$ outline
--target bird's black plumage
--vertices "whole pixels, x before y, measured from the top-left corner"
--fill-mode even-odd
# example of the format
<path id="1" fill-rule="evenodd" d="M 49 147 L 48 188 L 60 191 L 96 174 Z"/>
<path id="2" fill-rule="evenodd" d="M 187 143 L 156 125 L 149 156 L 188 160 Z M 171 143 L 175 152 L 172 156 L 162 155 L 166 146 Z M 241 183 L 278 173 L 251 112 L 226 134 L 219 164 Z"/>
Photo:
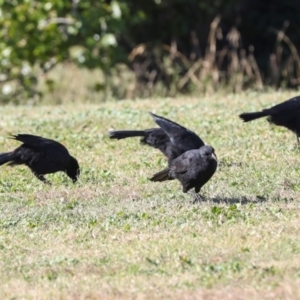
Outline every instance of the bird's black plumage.
<path id="1" fill-rule="evenodd" d="M 239 116 L 244 122 L 248 122 L 262 117 L 268 116 L 268 121 L 278 126 L 282 126 L 294 132 L 297 136 L 298 143 L 300 138 L 300 97 L 298 96 L 290 99 L 286 101 L 267 109 L 257 112 L 248 113 L 244 113 Z"/>
<path id="2" fill-rule="evenodd" d="M 143 130 L 120 130 L 110 131 L 109 135 L 111 139 L 122 139 L 130 137 L 141 137 L 141 143 L 146 144 L 152 147 L 160 150 L 168 159 L 169 163 L 174 159 L 189 150 L 196 149 L 204 145 L 204 143 L 199 136 L 192 131 L 166 118 L 150 113 L 153 119 L 161 128 L 154 128 Z"/>
<path id="3" fill-rule="evenodd" d="M 208 182 L 215 172 L 217 168 L 217 159 L 214 150 L 211 146 L 203 146 L 198 149 L 190 150 L 184 153 L 172 161 L 169 167 L 155 174 L 150 180 L 153 181 L 163 181 L 177 179 L 181 182 L 183 189 L 184 194 L 190 190 L 190 189 L 194 188 L 196 193 L 199 193 L 203 185 Z"/>
<path id="4" fill-rule="evenodd" d="M 80 168 L 76 159 L 70 155 L 67 149 L 63 145 L 56 141 L 38 136 L 27 134 L 17 134 L 10 137 L 23 143 L 23 144 L 11 152 L 1 153 L 0 156 L 0 165 L 7 163 L 11 166 L 20 165 L 24 164 L 30 168 L 33 173 L 37 178 L 45 183 L 49 183 L 44 176 L 44 175 L 61 171 L 65 172 L 75 183 L 80 175 Z"/>

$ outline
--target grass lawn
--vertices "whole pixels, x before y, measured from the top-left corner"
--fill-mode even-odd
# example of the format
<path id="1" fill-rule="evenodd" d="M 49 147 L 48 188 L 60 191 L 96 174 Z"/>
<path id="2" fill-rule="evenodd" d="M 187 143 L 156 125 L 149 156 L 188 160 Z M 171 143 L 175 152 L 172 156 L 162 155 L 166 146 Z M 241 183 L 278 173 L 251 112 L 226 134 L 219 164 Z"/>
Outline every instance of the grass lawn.
<path id="1" fill-rule="evenodd" d="M 195 98 L 158 99 L 112 102 L 100 104 L 66 104 L 59 106 L 10 106 L 0 107 L 0 153 L 13 149 L 20 144 L 5 137 L 10 133 L 31 133 L 55 139 L 63 143 L 79 161 L 82 171 L 79 183 L 74 186 L 66 174 L 60 173 L 46 176 L 54 184 L 50 187 L 38 181 L 26 167 L 0 166 L 0 299 L 300 299 L 300 154 L 296 146 L 296 136 L 286 129 L 272 126 L 264 119 L 245 124 L 237 117 L 240 112 L 258 110 L 293 97 L 296 93 L 282 92 L 263 94 L 253 92 L 239 95 L 218 95 Z M 183 194 L 178 181 L 152 183 L 147 179 L 166 166 L 166 159 L 156 150 L 139 144 L 138 138 L 117 141 L 108 139 L 107 131 L 111 129 L 139 129 L 155 127 L 147 110 L 171 119 L 195 131 L 208 144 L 214 147 L 219 160 L 218 171 L 201 191 L 207 200 L 199 204 L 191 205 L 192 194 Z"/>

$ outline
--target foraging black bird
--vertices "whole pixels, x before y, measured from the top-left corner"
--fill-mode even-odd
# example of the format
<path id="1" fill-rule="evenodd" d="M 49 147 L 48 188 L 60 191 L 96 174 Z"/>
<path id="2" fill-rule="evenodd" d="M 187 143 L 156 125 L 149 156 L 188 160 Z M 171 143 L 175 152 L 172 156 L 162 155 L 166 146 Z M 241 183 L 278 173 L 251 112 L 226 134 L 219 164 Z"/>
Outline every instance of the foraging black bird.
<path id="1" fill-rule="evenodd" d="M 1 153 L 0 156 L 0 165 L 7 163 L 11 166 L 20 165 L 24 164 L 29 167 L 35 176 L 44 183 L 51 184 L 44 176 L 46 174 L 62 171 L 66 173 L 72 180 L 75 184 L 80 174 L 80 168 L 76 159 L 70 155 L 67 149 L 63 145 L 56 141 L 38 136 L 27 134 L 17 134 L 10 137 L 23 143 L 23 144 L 11 152 Z"/>
<path id="2" fill-rule="evenodd" d="M 110 131 L 109 135 L 111 139 L 122 139 L 130 137 L 141 137 L 141 143 L 146 144 L 154 148 L 158 149 L 168 158 L 169 164 L 177 157 L 189 150 L 197 149 L 204 145 L 204 143 L 199 136 L 192 131 L 168 119 L 154 114 L 150 112 L 150 114 L 155 122 L 161 127 L 159 128 L 154 128 L 143 130 L 120 130 Z"/>
<path id="3" fill-rule="evenodd" d="M 300 97 L 299 96 L 290 99 L 286 101 L 267 109 L 258 112 L 246 113 L 239 115 L 240 118 L 244 120 L 244 122 L 248 122 L 262 117 L 268 116 L 268 121 L 278 126 L 282 126 L 292 131 L 296 134 L 298 143 L 300 142 Z"/>
<path id="4" fill-rule="evenodd" d="M 208 182 L 215 172 L 217 168 L 217 158 L 214 149 L 210 146 L 205 145 L 198 149 L 190 150 L 184 153 L 172 161 L 169 167 L 155 174 L 150 180 L 155 182 L 159 181 L 163 181 L 177 179 L 181 182 L 183 188 L 183 192 L 186 193 L 191 189 L 194 188 L 196 193 L 199 193 L 203 185 Z M 195 200 L 196 201 L 198 200 L 197 196 Z"/>

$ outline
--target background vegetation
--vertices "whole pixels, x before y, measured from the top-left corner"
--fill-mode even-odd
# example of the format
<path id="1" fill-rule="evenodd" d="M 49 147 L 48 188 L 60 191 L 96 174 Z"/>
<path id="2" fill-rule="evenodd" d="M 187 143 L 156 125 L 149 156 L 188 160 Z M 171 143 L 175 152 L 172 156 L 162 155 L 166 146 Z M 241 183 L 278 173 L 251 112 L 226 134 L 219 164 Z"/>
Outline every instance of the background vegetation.
<path id="1" fill-rule="evenodd" d="M 61 63 L 75 64 L 82 69 L 98 70 L 101 74 L 90 85 L 90 89 L 98 93 L 98 99 L 144 97 L 158 94 L 162 96 L 173 96 L 179 93 L 201 92 L 208 93 L 220 88 L 235 92 L 249 88 L 261 89 L 266 86 L 279 87 L 298 87 L 300 78 L 300 63 L 298 50 L 300 45 L 300 0 L 189 0 L 152 0 L 146 1 L 118 0 L 79 0 L 66 1 L 62 0 L 0 0 L 0 97 L 1 102 L 13 101 L 17 103 L 25 100 L 35 103 L 46 93 L 52 93 L 61 88 L 58 78 L 49 76 L 49 71 Z"/>

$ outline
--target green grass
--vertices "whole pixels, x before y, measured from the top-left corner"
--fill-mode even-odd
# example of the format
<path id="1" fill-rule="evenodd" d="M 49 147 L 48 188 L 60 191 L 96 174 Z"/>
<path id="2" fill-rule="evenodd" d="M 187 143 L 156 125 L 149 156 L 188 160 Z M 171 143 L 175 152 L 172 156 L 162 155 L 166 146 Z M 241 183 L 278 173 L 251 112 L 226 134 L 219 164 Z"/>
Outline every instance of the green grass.
<path id="1" fill-rule="evenodd" d="M 47 175 L 53 186 L 49 187 L 38 181 L 26 167 L 0 166 L 0 299 L 299 299 L 300 271 L 300 224 L 299 220 L 300 196 L 300 154 L 296 146 L 296 137 L 284 128 L 270 126 L 264 119 L 244 125 L 236 116 L 243 111 L 251 111 L 278 103 L 295 95 L 288 92 L 261 94 L 252 92 L 238 95 L 219 95 L 195 98 L 163 99 L 111 102 L 98 105 L 65 104 L 61 106 L 19 107 L 7 106 L 1 108 L 0 131 L 0 151 L 7 151 L 18 146 L 18 142 L 4 138 L 9 133 L 32 133 L 55 139 L 65 144 L 81 165 L 82 173 L 79 183 L 74 186 L 65 174 Z M 107 130 L 114 129 L 149 128 L 154 126 L 148 110 L 176 121 L 198 133 L 205 142 L 215 147 L 219 162 L 218 171 L 202 190 L 208 201 L 195 205 L 191 205 L 192 195 L 182 193 L 179 182 L 152 183 L 147 178 L 166 166 L 166 159 L 156 150 L 139 144 L 139 139 L 109 140 Z"/>

